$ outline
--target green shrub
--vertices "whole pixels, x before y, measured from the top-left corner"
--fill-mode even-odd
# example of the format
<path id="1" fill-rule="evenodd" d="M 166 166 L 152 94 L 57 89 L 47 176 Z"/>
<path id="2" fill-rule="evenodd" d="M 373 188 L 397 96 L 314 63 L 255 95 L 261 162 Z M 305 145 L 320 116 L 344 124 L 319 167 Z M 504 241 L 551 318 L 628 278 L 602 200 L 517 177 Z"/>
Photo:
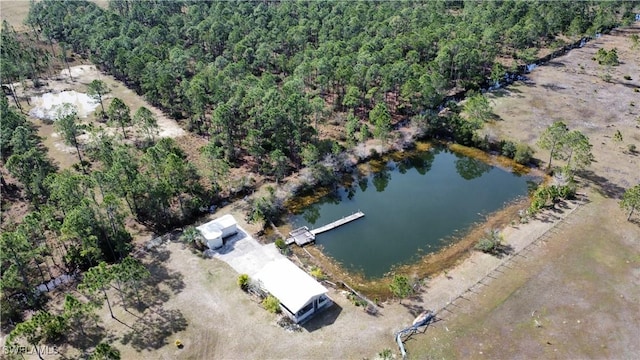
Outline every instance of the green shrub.
<path id="1" fill-rule="evenodd" d="M 514 158 L 516 150 L 516 145 L 514 142 L 506 140 L 507 141 L 502 141 L 501 146 L 501 153 L 502 155 L 510 158 Z"/>
<path id="2" fill-rule="evenodd" d="M 559 187 L 558 190 L 558 196 L 563 199 L 572 199 L 575 197 L 576 193 L 576 187 L 575 183 L 571 182 L 571 183 Z"/>
<path id="3" fill-rule="evenodd" d="M 496 230 L 492 230 L 487 232 L 486 236 L 480 239 L 474 248 L 477 250 L 487 253 L 493 254 L 499 251 L 502 240 L 501 234 Z"/>
<path id="4" fill-rule="evenodd" d="M 627 148 L 630 153 L 635 153 L 636 151 L 636 145 L 634 144 L 628 144 Z"/>
<path id="5" fill-rule="evenodd" d="M 515 152 L 513 156 L 514 161 L 515 161 L 519 164 L 525 165 L 529 163 L 531 161 L 533 154 L 533 150 L 529 145 L 520 143 L 516 145 Z"/>
<path id="6" fill-rule="evenodd" d="M 393 354 L 391 349 L 387 348 L 386 348 L 379 353 L 378 352 L 378 357 L 382 360 L 388 360 L 393 359 Z"/>
<path id="7" fill-rule="evenodd" d="M 286 248 L 286 244 L 284 240 L 280 238 L 278 238 L 275 242 L 276 247 L 280 249 L 280 250 L 284 250 Z"/>
<path id="8" fill-rule="evenodd" d="M 280 313 L 281 311 L 280 307 L 280 303 L 278 299 L 272 295 L 268 295 L 262 302 L 263 307 L 268 311 L 273 314 Z"/>
<path id="9" fill-rule="evenodd" d="M 246 274 L 240 274 L 237 280 L 238 285 L 241 289 L 246 291 L 248 288 L 250 280 L 249 276 Z"/>
<path id="10" fill-rule="evenodd" d="M 356 307 L 367 307 L 369 304 L 366 300 L 353 293 L 349 293 L 347 296 L 347 299 L 351 301 Z"/>
<path id="11" fill-rule="evenodd" d="M 623 137 L 620 131 L 621 130 L 616 130 L 616 131 L 613 138 L 615 142 L 621 142 L 623 141 Z"/>
<path id="12" fill-rule="evenodd" d="M 413 288 L 410 283 L 408 277 L 403 275 L 394 275 L 393 281 L 389 286 L 390 291 L 398 298 L 402 299 L 408 296 L 413 292 Z"/>
<path id="13" fill-rule="evenodd" d="M 629 75 L 625 75 L 622 77 L 626 80 L 630 80 L 628 81 L 632 80 L 631 76 Z"/>
<path id="14" fill-rule="evenodd" d="M 326 279 L 326 276 L 321 269 L 317 267 L 313 267 L 310 272 L 313 277 L 318 280 L 322 280 Z"/>
<path id="15" fill-rule="evenodd" d="M 529 210 L 530 215 L 534 215 L 544 208 L 552 206 L 561 199 L 571 199 L 575 197 L 576 191 L 576 185 L 574 180 L 571 177 L 566 185 L 558 186 L 554 185 L 548 186 L 541 186 L 532 194 L 532 201 Z"/>
<path id="16" fill-rule="evenodd" d="M 607 65 L 614 66 L 619 65 L 619 61 L 616 48 L 611 49 L 610 51 L 601 48 L 596 52 L 595 60 L 601 65 Z"/>

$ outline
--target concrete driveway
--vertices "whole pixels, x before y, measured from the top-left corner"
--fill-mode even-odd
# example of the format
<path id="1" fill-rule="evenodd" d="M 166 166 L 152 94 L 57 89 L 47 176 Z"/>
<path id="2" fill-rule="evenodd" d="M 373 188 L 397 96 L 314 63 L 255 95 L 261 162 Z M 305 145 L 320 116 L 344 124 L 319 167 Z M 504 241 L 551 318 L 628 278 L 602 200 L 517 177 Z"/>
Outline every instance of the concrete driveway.
<path id="1" fill-rule="evenodd" d="M 261 244 L 248 234 L 245 230 L 238 226 L 238 233 L 235 235 L 225 240 L 224 245 L 220 248 L 212 251 L 213 257 L 224 261 L 240 274 L 248 274 L 251 278 L 256 274 L 268 263 L 274 260 L 285 258 L 279 251 L 273 243 L 265 245 Z"/>

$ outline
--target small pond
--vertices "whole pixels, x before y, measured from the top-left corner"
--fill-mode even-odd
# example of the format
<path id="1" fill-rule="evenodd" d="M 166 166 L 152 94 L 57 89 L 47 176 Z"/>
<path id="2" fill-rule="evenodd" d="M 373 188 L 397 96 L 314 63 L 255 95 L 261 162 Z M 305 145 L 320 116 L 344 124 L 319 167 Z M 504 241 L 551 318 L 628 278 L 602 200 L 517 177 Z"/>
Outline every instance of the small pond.
<path id="1" fill-rule="evenodd" d="M 424 255 L 438 251 L 459 233 L 468 230 L 470 226 L 512 201 L 527 194 L 528 188 L 537 181 L 533 176 L 516 174 L 488 164 L 480 160 L 459 154 L 442 147 L 421 151 L 414 151 L 395 161 L 373 161 L 363 167 L 371 168 L 348 185 L 339 187 L 330 194 L 303 208 L 291 217 L 292 227 L 307 225 L 311 230 L 361 210 L 366 216 L 330 231 L 317 235 L 316 244 L 322 247 L 324 253 L 341 263 L 347 270 L 358 272 L 370 279 L 381 277 L 396 265 L 414 262 Z"/>

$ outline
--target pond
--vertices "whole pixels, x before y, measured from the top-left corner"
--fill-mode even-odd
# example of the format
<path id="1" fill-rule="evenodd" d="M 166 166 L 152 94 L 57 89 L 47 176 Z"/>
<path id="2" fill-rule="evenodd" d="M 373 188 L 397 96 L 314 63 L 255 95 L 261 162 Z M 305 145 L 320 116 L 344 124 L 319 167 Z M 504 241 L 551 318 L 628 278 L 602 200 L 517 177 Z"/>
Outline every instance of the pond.
<path id="1" fill-rule="evenodd" d="M 396 265 L 414 262 L 424 255 L 438 251 L 459 233 L 467 230 L 486 216 L 527 193 L 529 187 L 537 181 L 533 176 L 516 174 L 488 164 L 480 160 L 453 152 L 442 146 L 423 151 L 414 151 L 396 160 L 370 162 L 368 166 L 373 169 L 358 176 L 348 185 L 340 186 L 334 191 L 315 202 L 300 209 L 290 219 L 293 227 L 308 226 L 311 230 L 361 210 L 365 217 L 316 236 L 316 244 L 322 247 L 324 253 L 341 263 L 347 270 L 361 273 L 366 279 L 380 278 Z"/>

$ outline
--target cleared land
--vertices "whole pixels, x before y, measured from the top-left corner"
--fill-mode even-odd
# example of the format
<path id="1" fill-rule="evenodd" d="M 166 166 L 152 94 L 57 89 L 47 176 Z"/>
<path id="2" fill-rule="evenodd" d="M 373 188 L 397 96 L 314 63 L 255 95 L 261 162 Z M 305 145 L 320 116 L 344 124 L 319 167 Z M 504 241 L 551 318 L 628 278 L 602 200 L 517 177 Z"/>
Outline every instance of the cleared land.
<path id="1" fill-rule="evenodd" d="M 412 358 L 485 358 L 489 359 L 570 358 L 632 358 L 640 352 L 640 306 L 637 301 L 640 296 L 640 247 L 638 226 L 626 221 L 613 200 L 594 195 L 591 202 L 578 209 L 533 248 L 499 269 L 503 274 L 495 272 L 478 286 L 440 313 L 442 320 L 430 326 L 424 334 L 417 335 L 405 343 Z"/>

